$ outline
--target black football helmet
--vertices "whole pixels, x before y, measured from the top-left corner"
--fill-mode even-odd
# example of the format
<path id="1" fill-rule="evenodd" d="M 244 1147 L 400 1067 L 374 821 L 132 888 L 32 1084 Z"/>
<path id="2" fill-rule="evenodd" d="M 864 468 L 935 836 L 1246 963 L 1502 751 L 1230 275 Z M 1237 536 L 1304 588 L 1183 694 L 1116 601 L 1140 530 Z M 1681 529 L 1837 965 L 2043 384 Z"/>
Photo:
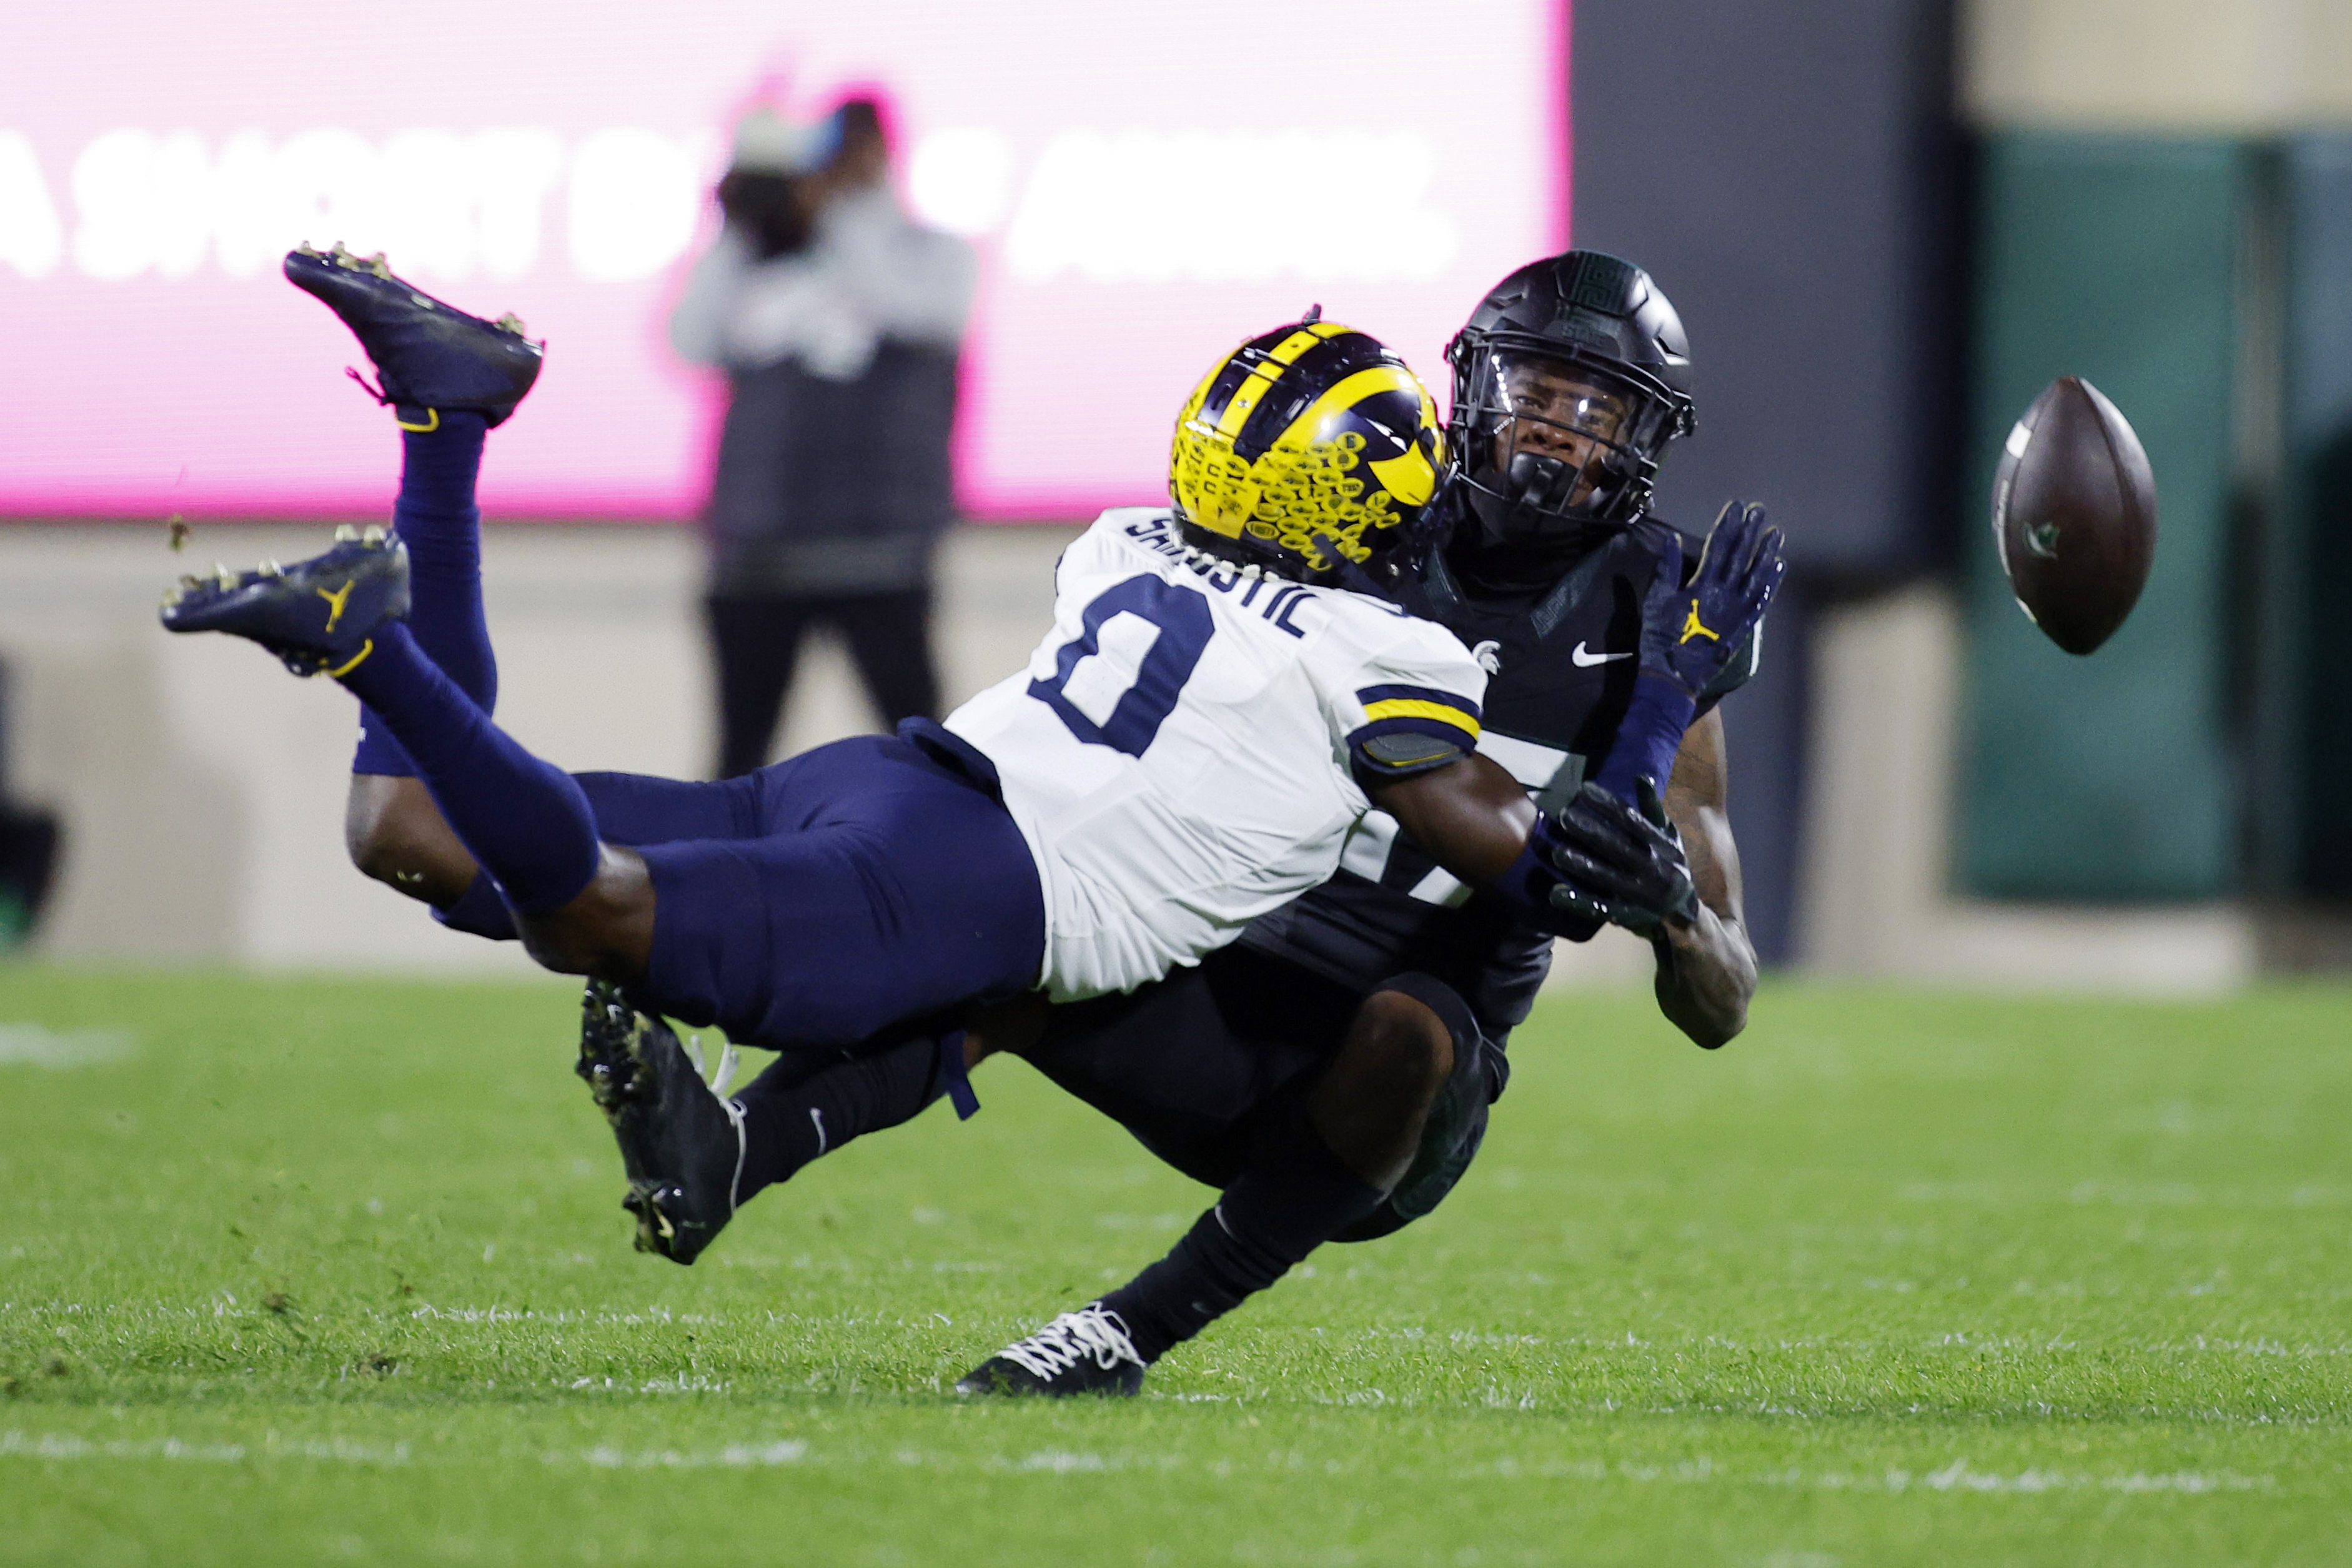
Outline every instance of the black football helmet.
<path id="1" fill-rule="evenodd" d="M 1454 375 L 1447 441 L 1454 455 L 1459 496 L 1492 543 L 1541 546 L 1586 540 L 1594 527 L 1622 528 L 1645 513 L 1664 448 L 1695 428 L 1687 344 L 1677 313 L 1647 274 L 1628 261 L 1597 251 L 1570 251 L 1519 268 L 1487 294 L 1445 351 Z"/>

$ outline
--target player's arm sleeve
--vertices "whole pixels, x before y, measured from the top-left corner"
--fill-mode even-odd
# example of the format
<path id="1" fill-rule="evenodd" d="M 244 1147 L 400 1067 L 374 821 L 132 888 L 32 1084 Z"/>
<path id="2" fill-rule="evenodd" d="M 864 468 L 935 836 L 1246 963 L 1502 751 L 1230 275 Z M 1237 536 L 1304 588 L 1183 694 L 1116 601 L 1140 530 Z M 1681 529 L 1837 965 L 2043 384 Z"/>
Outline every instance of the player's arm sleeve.
<path id="1" fill-rule="evenodd" d="M 1453 656 L 1433 652 L 1418 657 L 1407 649 L 1365 663 L 1338 700 L 1334 715 L 1357 783 L 1367 788 L 1429 773 L 1475 752 L 1480 731 L 1485 674 L 1456 644 Z"/>

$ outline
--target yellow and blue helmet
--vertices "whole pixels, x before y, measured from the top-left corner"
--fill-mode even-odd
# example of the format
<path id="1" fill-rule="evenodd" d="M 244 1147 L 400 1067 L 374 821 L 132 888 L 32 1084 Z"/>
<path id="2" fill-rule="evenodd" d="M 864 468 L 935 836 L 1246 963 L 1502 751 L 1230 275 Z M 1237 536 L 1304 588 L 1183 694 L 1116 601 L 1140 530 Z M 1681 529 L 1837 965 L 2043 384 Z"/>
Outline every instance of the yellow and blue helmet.
<path id="1" fill-rule="evenodd" d="M 1433 499 L 1446 458 L 1434 400 L 1402 358 L 1368 334 L 1319 319 L 1319 306 L 1304 319 L 1252 339 L 1222 360 L 1197 385 L 1178 419 L 1171 456 L 1170 490 L 1178 520 L 1209 537 L 1195 541 L 1231 557 L 1257 560 L 1290 574 L 1318 575 L 1368 563 L 1404 541 Z"/>

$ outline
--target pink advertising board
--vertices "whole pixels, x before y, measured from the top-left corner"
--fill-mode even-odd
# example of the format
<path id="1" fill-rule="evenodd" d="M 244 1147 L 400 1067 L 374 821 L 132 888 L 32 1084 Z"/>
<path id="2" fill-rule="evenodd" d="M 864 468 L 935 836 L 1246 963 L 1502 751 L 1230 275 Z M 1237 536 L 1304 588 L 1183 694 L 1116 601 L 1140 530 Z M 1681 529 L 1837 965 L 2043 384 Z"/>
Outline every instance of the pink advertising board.
<path id="1" fill-rule="evenodd" d="M 716 222 L 708 196 L 735 112 L 760 92 L 812 113 L 853 88 L 886 93 L 900 134 L 900 188 L 919 214 L 971 237 L 983 262 L 959 433 L 960 495 L 975 517 L 1060 518 L 1161 495 L 1167 432 L 1182 396 L 1218 353 L 1310 303 L 1399 347 L 1444 398 L 1442 345 L 1488 284 L 1567 238 L 1566 5 L 1540 0 L 1191 1 L 1179 8 L 1057 0 L 990 5 L 873 0 L 848 5 L 413 0 L 392 11 L 253 0 L 229 7 L 85 0 L 12 15 L 0 82 L 0 517 L 345 516 L 381 509 L 394 480 L 389 422 L 341 373 L 358 350 L 328 311 L 283 283 L 277 258 L 297 240 L 381 250 L 419 286 L 486 316 L 513 310 L 551 346 L 539 389 L 491 444 L 483 501 L 495 515 L 659 519 L 690 516 L 702 500 L 719 389 L 667 353 L 661 321 L 683 272 Z"/>

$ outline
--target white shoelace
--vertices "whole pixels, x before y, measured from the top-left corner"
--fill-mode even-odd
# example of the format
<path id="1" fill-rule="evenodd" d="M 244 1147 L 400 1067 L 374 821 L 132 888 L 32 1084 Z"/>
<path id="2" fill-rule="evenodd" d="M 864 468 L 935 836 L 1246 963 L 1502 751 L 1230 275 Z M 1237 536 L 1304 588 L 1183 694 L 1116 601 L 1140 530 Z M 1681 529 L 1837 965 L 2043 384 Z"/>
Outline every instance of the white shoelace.
<path id="1" fill-rule="evenodd" d="M 1007 1347 L 1001 1354 L 1041 1379 L 1050 1380 L 1089 1357 L 1102 1370 L 1110 1371 L 1125 1361 L 1142 1368 L 1146 1363 L 1135 1350 L 1122 1318 L 1097 1302 L 1057 1317 L 1034 1334 Z"/>
<path id="2" fill-rule="evenodd" d="M 723 1045 L 716 1074 L 708 1079 L 708 1087 L 729 1118 L 735 1133 L 738 1148 L 734 1173 L 728 1192 L 730 1218 L 737 1210 L 740 1179 L 749 1149 L 744 1111 L 739 1100 L 727 1096 L 740 1060 L 738 1048 L 731 1040 Z M 686 1041 L 687 1055 L 698 1076 L 705 1072 L 705 1065 L 699 1035 L 691 1035 Z"/>
<path id="3" fill-rule="evenodd" d="M 723 1044 L 716 1074 L 708 1074 L 699 1035 L 689 1035 L 685 1043 L 686 1051 L 697 1073 L 707 1077 L 709 1088 L 714 1095 L 725 1099 L 740 1062 L 740 1051 L 731 1039 Z"/>
<path id="4" fill-rule="evenodd" d="M 744 1110 L 739 1099 L 720 1099 L 719 1104 L 728 1116 L 734 1131 L 738 1147 L 734 1171 L 728 1191 L 730 1218 L 738 1208 L 740 1179 L 748 1151 L 748 1142 Z"/>

